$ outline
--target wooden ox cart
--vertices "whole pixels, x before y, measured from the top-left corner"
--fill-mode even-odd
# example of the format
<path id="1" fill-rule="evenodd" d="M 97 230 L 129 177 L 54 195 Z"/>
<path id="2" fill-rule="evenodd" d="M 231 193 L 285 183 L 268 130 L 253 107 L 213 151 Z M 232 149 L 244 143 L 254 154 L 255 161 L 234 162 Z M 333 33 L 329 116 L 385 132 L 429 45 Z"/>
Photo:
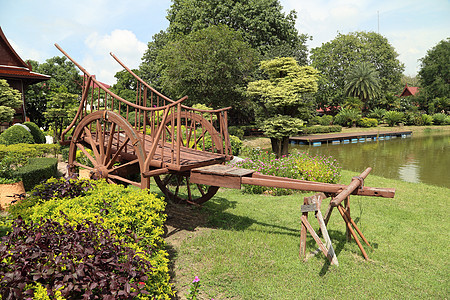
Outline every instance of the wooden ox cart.
<path id="1" fill-rule="evenodd" d="M 349 185 L 329 184 L 263 175 L 250 170 L 231 167 L 223 164 L 233 159 L 227 124 L 227 108 L 212 110 L 197 109 L 183 105 L 187 96 L 175 101 L 161 94 L 136 75 L 115 56 L 111 54 L 117 62 L 136 79 L 135 89 L 125 99 L 115 94 L 106 88 L 58 46 L 55 46 L 83 72 L 82 96 L 78 110 L 71 124 L 63 131 L 60 143 L 64 145 L 70 144 L 68 163 L 69 174 L 77 173 L 79 168 L 88 169 L 92 178 L 103 178 L 112 183 L 132 184 L 143 189 L 149 188 L 151 176 L 165 196 L 175 201 L 185 201 L 192 204 L 201 204 L 210 199 L 220 187 L 241 188 L 241 184 L 249 184 L 321 192 L 334 197 L 331 202 L 331 207 L 338 207 L 341 213 L 341 202 L 351 194 L 367 196 L 394 197 L 395 190 L 363 187 L 363 178 L 368 175 L 367 171 L 357 178 Z M 343 215 L 349 229 L 353 226 L 348 209 Z M 307 227 L 303 217 L 302 239 L 303 243 Z M 316 203 L 312 210 L 318 211 L 320 203 Z M 304 205 L 312 205 L 306 199 Z"/>

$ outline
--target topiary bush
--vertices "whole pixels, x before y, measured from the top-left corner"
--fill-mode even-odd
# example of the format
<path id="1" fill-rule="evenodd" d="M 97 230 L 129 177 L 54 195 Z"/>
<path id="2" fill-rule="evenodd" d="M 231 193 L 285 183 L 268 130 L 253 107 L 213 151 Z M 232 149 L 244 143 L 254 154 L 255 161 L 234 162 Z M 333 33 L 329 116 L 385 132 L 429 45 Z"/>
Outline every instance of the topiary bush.
<path id="1" fill-rule="evenodd" d="M 103 180 L 95 181 L 94 188 L 86 191 L 84 196 L 79 196 L 72 198 L 63 198 L 59 196 L 44 202 L 39 202 L 28 210 L 29 218 L 36 223 L 41 217 L 51 219 L 61 223 L 68 222 L 72 225 L 85 219 L 93 222 L 99 217 L 104 220 L 103 226 L 125 241 L 127 246 L 139 252 L 150 248 L 151 252 L 142 257 L 149 260 L 153 267 L 148 274 L 148 280 L 144 281 L 147 290 L 151 296 L 160 299 L 168 299 L 173 293 L 169 282 L 168 255 L 164 249 L 165 245 L 163 238 L 165 217 L 163 213 L 165 208 L 165 202 L 154 195 L 132 187 L 126 188 L 120 185 L 111 185 Z M 130 232 L 136 234 L 136 238 L 127 234 Z M 65 213 L 66 217 L 60 216 L 60 211 Z"/>
<path id="2" fill-rule="evenodd" d="M 35 123 L 31 122 L 24 122 L 23 124 L 27 126 L 30 130 L 30 132 L 33 137 L 34 143 L 37 144 L 44 144 L 46 143 L 46 139 L 45 136 L 42 131 Z"/>
<path id="3" fill-rule="evenodd" d="M 365 118 L 367 117 L 363 118 L 357 122 L 358 126 L 367 128 L 371 127 L 375 127 L 378 126 L 378 120 L 374 118 Z"/>
<path id="4" fill-rule="evenodd" d="M 42 157 L 50 154 L 55 155 L 59 152 L 60 146 L 59 144 L 25 144 L 21 143 L 19 144 L 8 145 L 8 146 L 0 144 L 0 159 L 5 156 L 12 153 L 16 155 L 20 155 L 24 156 L 28 158 L 37 157 Z"/>
<path id="5" fill-rule="evenodd" d="M 19 299 L 34 298 L 36 283 L 45 286 L 47 294 L 53 298 L 57 295 L 69 299 L 131 299 L 140 295 L 148 295 L 145 282 L 150 278 L 146 275 L 152 271 L 153 265 L 144 257 L 151 254 L 146 250 L 140 248 L 141 254 L 129 247 L 110 230 L 104 228 L 102 220 L 98 218 L 93 221 L 85 220 L 69 225 L 67 217 L 60 213 L 65 222 L 46 219 L 27 223 L 21 218 L 15 220 L 12 232 L 3 238 L 0 247 L 0 290 L 2 299 Z"/>
<path id="6" fill-rule="evenodd" d="M 1 134 L 0 135 L 0 144 L 9 145 L 23 143 L 28 144 L 32 144 L 35 142 L 31 133 L 21 126 L 12 126 L 7 129 Z"/>
<path id="7" fill-rule="evenodd" d="M 57 176 L 57 166 L 58 160 L 55 158 L 41 157 L 36 158 L 32 158 L 28 160 L 28 164 L 19 168 L 14 172 L 14 176 L 17 177 L 22 178 L 25 190 L 28 191 L 38 184 L 43 180 L 49 179 L 49 178 Z"/>

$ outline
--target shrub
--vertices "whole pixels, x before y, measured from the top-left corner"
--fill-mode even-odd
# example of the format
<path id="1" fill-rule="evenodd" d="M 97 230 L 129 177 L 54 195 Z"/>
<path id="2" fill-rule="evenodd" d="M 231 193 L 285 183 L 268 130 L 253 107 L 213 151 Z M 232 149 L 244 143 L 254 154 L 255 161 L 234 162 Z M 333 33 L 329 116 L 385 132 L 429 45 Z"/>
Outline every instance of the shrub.
<path id="1" fill-rule="evenodd" d="M 378 126 L 378 120 L 374 118 L 362 118 L 362 119 L 358 121 L 358 126 L 367 128 L 370 127 L 374 127 Z"/>
<path id="2" fill-rule="evenodd" d="M 318 125 L 327 126 L 331 125 L 333 121 L 333 117 L 330 115 L 324 115 L 322 116 L 317 116 L 313 117 L 310 123 L 312 125 Z"/>
<path id="3" fill-rule="evenodd" d="M 368 117 L 371 118 L 377 119 L 379 123 L 380 122 L 383 121 L 384 116 L 387 110 L 379 108 L 374 108 L 369 112 Z"/>
<path id="4" fill-rule="evenodd" d="M 351 127 L 351 126 L 355 126 L 357 121 L 358 122 L 361 118 L 361 112 L 357 110 L 353 109 L 345 108 L 341 108 L 339 112 L 335 117 L 333 122 L 339 125 Z"/>
<path id="5" fill-rule="evenodd" d="M 438 125 L 444 125 L 447 117 L 448 117 L 448 116 L 442 113 L 437 113 L 432 116 L 433 118 L 433 124 Z"/>
<path id="6" fill-rule="evenodd" d="M 31 133 L 21 126 L 12 126 L 7 129 L 1 134 L 0 135 L 0 144 L 9 145 L 22 143 L 29 144 L 33 144 L 34 142 L 33 135 L 32 137 Z"/>
<path id="7" fill-rule="evenodd" d="M 233 163 L 233 166 L 251 169 L 263 174 L 296 179 L 329 183 L 336 183 L 340 178 L 340 168 L 337 162 L 332 157 L 311 156 L 306 153 L 295 152 L 286 157 L 277 159 L 274 153 L 264 152 L 257 149 L 253 149 L 249 157 L 239 162 Z M 278 188 L 273 188 L 249 185 L 244 185 L 244 192 L 252 193 L 256 194 L 261 193 L 268 193 L 274 195 L 282 195 L 291 193 L 294 191 Z"/>
<path id="8" fill-rule="evenodd" d="M 396 111 L 387 111 L 385 114 L 384 118 L 386 122 L 389 126 L 394 126 L 402 121 L 404 117 L 404 113 Z"/>
<path id="9" fill-rule="evenodd" d="M 149 279 L 145 281 L 147 290 L 157 298 L 168 299 L 172 292 L 169 282 L 167 253 L 164 249 L 165 243 L 161 236 L 164 232 L 163 226 L 165 219 L 163 212 L 165 208 L 165 202 L 158 198 L 153 194 L 132 187 L 126 188 L 120 185 L 111 185 L 102 180 L 95 182 L 95 187 L 91 190 L 87 190 L 85 195 L 72 198 L 57 198 L 37 204 L 30 209 L 30 217 L 34 222 L 42 217 L 52 219 L 61 223 L 67 220 L 58 213 L 63 210 L 72 225 L 85 219 L 93 222 L 100 216 L 104 221 L 103 226 L 125 240 L 128 246 L 139 252 L 150 247 L 152 251 L 145 256 L 154 267 L 148 275 Z M 136 234 L 138 238 L 128 236 L 127 231 Z"/>
<path id="10" fill-rule="evenodd" d="M 37 144 L 44 144 L 46 143 L 46 139 L 42 131 L 35 123 L 31 122 L 24 122 L 23 124 L 27 126 L 30 130 L 30 132 L 33 137 L 34 143 Z"/>
<path id="11" fill-rule="evenodd" d="M 141 294 L 148 294 L 145 284 L 141 284 L 148 280 L 147 274 L 151 271 L 152 265 L 144 257 L 148 252 L 139 253 L 135 250 L 127 246 L 110 231 L 104 228 L 100 219 L 93 221 L 84 221 L 70 225 L 66 222 L 62 223 L 49 219 L 26 223 L 20 217 L 14 223 L 12 232 L 3 238 L 0 248 L 0 287 L 2 299 L 24 299 L 34 296 L 35 290 L 30 288 L 38 283 L 46 288 L 49 295 L 53 297 L 57 294 L 68 299 L 130 299 Z"/>
<path id="12" fill-rule="evenodd" d="M 8 146 L 0 144 L 0 159 L 6 155 L 12 153 L 23 156 L 27 158 L 38 157 L 42 157 L 49 154 L 53 154 L 56 155 L 60 148 L 60 144 L 25 144 L 21 143 L 19 144 L 8 145 Z"/>
<path id="13" fill-rule="evenodd" d="M 331 126 L 314 126 L 302 128 L 302 134 L 313 134 L 324 133 L 337 132 L 341 132 L 342 130 L 342 126 L 337 125 L 333 125 Z"/>
<path id="14" fill-rule="evenodd" d="M 58 160 L 55 158 L 39 157 L 41 158 L 33 158 L 29 159 L 28 164 L 19 168 L 14 172 L 14 176 L 22 178 L 25 190 L 29 191 L 43 180 L 58 176 L 57 175 L 57 166 Z"/>
<path id="15" fill-rule="evenodd" d="M 242 140 L 244 136 L 244 130 L 237 126 L 230 126 L 228 130 L 229 134 L 237 137 Z"/>
<path id="16" fill-rule="evenodd" d="M 232 155 L 236 155 L 235 156 L 239 155 L 241 149 L 243 144 L 241 140 L 236 136 L 230 135 L 230 142 L 232 151 Z M 209 136 L 208 135 L 205 139 L 205 148 L 207 151 L 211 151 L 212 145 L 211 137 Z M 203 143 L 199 143 L 198 148 L 199 150 L 203 148 Z"/>
<path id="17" fill-rule="evenodd" d="M 433 125 L 433 116 L 431 116 L 426 114 L 422 114 L 421 116 L 423 123 L 423 125 Z"/>

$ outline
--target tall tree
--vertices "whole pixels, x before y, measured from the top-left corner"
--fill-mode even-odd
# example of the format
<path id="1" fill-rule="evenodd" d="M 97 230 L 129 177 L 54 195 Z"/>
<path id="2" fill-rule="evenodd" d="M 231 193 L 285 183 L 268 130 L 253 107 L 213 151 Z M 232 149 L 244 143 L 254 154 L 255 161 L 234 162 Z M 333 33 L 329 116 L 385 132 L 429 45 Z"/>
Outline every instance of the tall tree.
<path id="1" fill-rule="evenodd" d="M 249 83 L 247 90 L 249 94 L 257 103 L 257 119 L 260 126 L 267 136 L 271 138 L 272 150 L 276 153 L 277 157 L 288 154 L 288 148 L 289 136 L 296 134 L 300 131 L 304 122 L 301 118 L 308 105 L 311 94 L 317 91 L 318 71 L 309 66 L 299 66 L 294 58 L 290 57 L 285 57 L 261 62 L 260 67 L 267 79 L 260 80 Z"/>
<path id="2" fill-rule="evenodd" d="M 233 31 L 225 25 L 220 25 L 209 27 L 189 34 L 176 41 L 169 43 L 162 51 L 156 61 L 165 66 L 161 74 L 161 81 L 163 89 L 173 98 L 180 98 L 187 94 L 189 104 L 202 103 L 214 108 L 236 105 L 244 101 L 244 93 L 246 85 L 257 66 L 258 58 L 258 53 L 247 44 L 242 38 L 239 32 Z"/>
<path id="3" fill-rule="evenodd" d="M 40 64 L 35 61 L 28 61 L 32 66 L 34 71 L 51 76 L 50 80 L 49 80 L 44 83 L 39 83 L 29 86 L 25 96 L 26 100 L 25 103 L 27 114 L 33 122 L 35 122 L 40 127 L 47 129 L 50 125 L 44 114 L 47 109 L 49 101 L 52 101 L 52 94 L 58 92 L 58 88 L 65 87 L 67 93 L 81 95 L 81 90 L 82 78 L 79 74 L 74 64 L 65 57 L 61 57 L 55 56 L 55 57 L 48 59 L 44 63 Z"/>
<path id="4" fill-rule="evenodd" d="M 345 90 L 346 95 L 352 97 L 356 97 L 360 99 L 364 104 L 363 109 L 366 108 L 367 110 L 367 104 L 370 99 L 377 97 L 380 93 L 380 87 L 378 73 L 370 63 L 362 62 L 361 63 L 355 64 L 348 74 L 346 79 Z"/>
<path id="5" fill-rule="evenodd" d="M 15 89 L 10 87 L 6 80 L 0 79 L 0 123 L 7 122 L 11 122 L 13 118 L 15 112 L 15 108 L 19 108 L 22 102 L 21 96 L 19 91 Z"/>
<path id="6" fill-rule="evenodd" d="M 304 65 L 307 63 L 307 48 L 305 43 L 309 36 L 304 34 L 300 35 L 295 27 L 295 23 L 297 16 L 295 11 L 291 11 L 286 16 L 282 11 L 282 7 L 278 0 L 228 0 L 222 1 L 200 0 L 173 0 L 173 4 L 169 10 L 167 18 L 170 23 L 168 30 L 173 39 L 208 27 L 212 25 L 216 25 L 223 24 L 235 30 L 240 31 L 243 37 L 251 46 L 259 51 L 261 55 L 267 58 L 274 58 L 275 56 L 286 55 L 294 56 L 297 60 L 299 64 Z"/>
<path id="7" fill-rule="evenodd" d="M 311 54 L 312 66 L 321 72 L 321 79 L 318 92 L 315 97 L 321 107 L 335 106 L 336 107 L 342 104 L 345 99 L 345 78 L 353 66 L 358 62 L 364 61 L 372 64 L 379 75 L 380 81 L 380 87 L 383 92 L 398 92 L 401 83 L 402 73 L 404 70 L 404 65 L 397 59 L 398 54 L 385 37 L 379 34 L 372 32 L 354 32 L 347 34 L 338 34 L 336 38 L 320 47 L 312 49 Z"/>
<path id="8" fill-rule="evenodd" d="M 51 93 L 51 100 L 47 104 L 47 109 L 45 113 L 44 111 L 44 116 L 48 121 L 52 127 L 54 135 L 55 141 L 60 140 L 62 132 L 70 123 L 73 119 L 77 110 L 78 106 L 77 95 L 69 93 L 66 87 L 62 86 L 57 89 Z"/>
<path id="9" fill-rule="evenodd" d="M 436 98 L 450 98 L 450 37 L 445 40 L 442 40 L 435 46 L 432 49 L 428 50 L 426 56 L 421 59 L 421 67 L 418 74 L 421 85 L 421 87 L 425 89 L 426 97 L 430 101 Z"/>

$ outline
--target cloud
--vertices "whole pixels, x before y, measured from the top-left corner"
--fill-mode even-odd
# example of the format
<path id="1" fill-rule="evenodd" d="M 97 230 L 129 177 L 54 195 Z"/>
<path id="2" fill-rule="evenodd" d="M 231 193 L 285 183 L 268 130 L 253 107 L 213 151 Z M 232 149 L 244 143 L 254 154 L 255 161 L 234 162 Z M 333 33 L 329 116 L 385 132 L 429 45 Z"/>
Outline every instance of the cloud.
<path id="1" fill-rule="evenodd" d="M 87 71 L 96 75 L 98 80 L 112 85 L 116 80 L 113 76 L 123 68 L 108 54 L 111 52 L 115 54 L 128 68 L 138 68 L 142 57 L 147 47 L 146 43 L 139 41 L 134 33 L 128 30 L 115 29 L 109 34 L 101 36 L 96 32 L 91 34 L 86 38 L 85 43 L 88 49 L 82 64 Z"/>

